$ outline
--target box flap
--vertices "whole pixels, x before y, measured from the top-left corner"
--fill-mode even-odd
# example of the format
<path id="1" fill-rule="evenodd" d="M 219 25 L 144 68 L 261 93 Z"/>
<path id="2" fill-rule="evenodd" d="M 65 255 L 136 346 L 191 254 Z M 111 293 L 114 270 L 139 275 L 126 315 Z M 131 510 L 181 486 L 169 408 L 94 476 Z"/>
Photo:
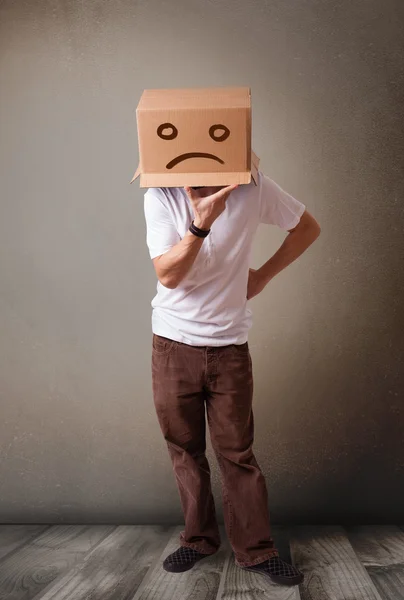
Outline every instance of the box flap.
<path id="1" fill-rule="evenodd" d="M 259 168 L 260 158 L 256 155 L 252 149 L 251 150 L 251 175 L 255 185 L 257 185 L 257 176 Z"/>
<path id="2" fill-rule="evenodd" d="M 134 183 L 133 182 L 141 173 L 141 167 L 140 162 L 139 164 L 134 175 L 133 176 L 132 181 L 131 179 L 130 183 Z"/>

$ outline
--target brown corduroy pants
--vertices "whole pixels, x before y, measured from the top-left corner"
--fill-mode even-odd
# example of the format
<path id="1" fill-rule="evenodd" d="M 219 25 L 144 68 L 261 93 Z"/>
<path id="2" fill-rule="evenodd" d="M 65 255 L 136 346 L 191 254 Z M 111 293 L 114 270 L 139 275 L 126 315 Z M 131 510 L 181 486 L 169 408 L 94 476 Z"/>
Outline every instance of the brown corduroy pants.
<path id="1" fill-rule="evenodd" d="M 221 472 L 223 505 L 226 532 L 238 566 L 250 566 L 266 560 L 278 552 L 271 536 L 267 489 L 264 477 L 253 453 L 254 421 L 252 406 L 253 386 L 252 366 L 248 343 L 218 347 L 192 346 L 153 334 L 152 365 L 152 379 L 154 402 L 159 423 L 168 447 L 178 488 L 185 521 L 185 530 L 180 533 L 180 545 L 208 554 L 217 552 L 221 542 L 211 487 L 210 468 L 205 454 L 206 440 L 205 403 L 211 441 Z"/>

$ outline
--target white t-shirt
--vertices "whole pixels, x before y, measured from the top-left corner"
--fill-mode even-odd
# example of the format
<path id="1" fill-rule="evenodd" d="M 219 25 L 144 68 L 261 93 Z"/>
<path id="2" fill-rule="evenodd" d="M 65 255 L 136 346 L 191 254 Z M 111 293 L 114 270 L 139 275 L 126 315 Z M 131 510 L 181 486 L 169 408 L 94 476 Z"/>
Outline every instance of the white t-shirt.
<path id="1" fill-rule="evenodd" d="M 273 224 L 285 230 L 295 228 L 306 207 L 268 177 L 258 170 L 257 183 L 244 184 L 232 191 L 226 202 L 226 208 L 213 224 L 210 233 L 204 240 L 202 246 L 190 271 L 175 289 L 168 289 L 158 281 L 157 294 L 152 301 L 152 329 L 153 333 L 184 343 L 197 346 L 220 346 L 246 343 L 252 322 L 252 314 L 246 298 L 250 256 L 253 237 L 260 223 Z M 167 252 L 184 237 L 194 217 L 193 209 L 184 188 L 149 188 L 144 195 L 144 207 L 147 229 L 147 245 L 152 259 Z"/>

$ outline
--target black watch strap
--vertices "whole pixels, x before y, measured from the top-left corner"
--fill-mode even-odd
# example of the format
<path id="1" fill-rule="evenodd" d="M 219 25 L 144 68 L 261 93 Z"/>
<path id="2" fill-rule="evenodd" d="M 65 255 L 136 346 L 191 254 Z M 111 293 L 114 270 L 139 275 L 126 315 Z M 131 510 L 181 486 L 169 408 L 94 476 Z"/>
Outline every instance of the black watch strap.
<path id="1" fill-rule="evenodd" d="M 210 233 L 210 229 L 208 230 L 204 230 L 199 228 L 194 225 L 194 221 L 193 220 L 189 228 L 189 231 L 198 237 L 205 238 Z"/>

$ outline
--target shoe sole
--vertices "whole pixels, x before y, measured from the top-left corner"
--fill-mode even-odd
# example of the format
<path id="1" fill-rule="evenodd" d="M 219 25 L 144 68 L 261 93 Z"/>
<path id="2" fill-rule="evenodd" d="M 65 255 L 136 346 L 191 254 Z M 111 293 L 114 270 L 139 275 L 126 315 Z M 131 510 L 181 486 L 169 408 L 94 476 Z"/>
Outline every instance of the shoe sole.
<path id="1" fill-rule="evenodd" d="M 253 567 L 241 567 L 245 570 L 251 571 L 262 575 L 267 578 L 272 582 L 280 585 L 289 586 L 293 586 L 298 585 L 303 582 L 304 578 L 303 574 L 294 578 L 284 578 L 281 576 L 271 575 L 258 569 L 254 569 Z"/>
<path id="2" fill-rule="evenodd" d="M 174 566 L 169 564 L 167 565 L 163 563 L 163 569 L 168 572 L 177 573 L 184 572 L 193 568 L 196 563 L 191 563 L 186 565 L 180 566 Z"/>
<path id="3" fill-rule="evenodd" d="M 208 556 L 212 556 L 212 554 L 206 554 L 208 555 L 202 557 L 191 563 L 189 563 L 182 565 L 175 565 L 171 564 L 168 562 L 164 561 L 163 564 L 163 569 L 168 572 L 179 573 L 187 571 L 193 568 L 197 562 L 204 559 L 210 557 Z"/>

